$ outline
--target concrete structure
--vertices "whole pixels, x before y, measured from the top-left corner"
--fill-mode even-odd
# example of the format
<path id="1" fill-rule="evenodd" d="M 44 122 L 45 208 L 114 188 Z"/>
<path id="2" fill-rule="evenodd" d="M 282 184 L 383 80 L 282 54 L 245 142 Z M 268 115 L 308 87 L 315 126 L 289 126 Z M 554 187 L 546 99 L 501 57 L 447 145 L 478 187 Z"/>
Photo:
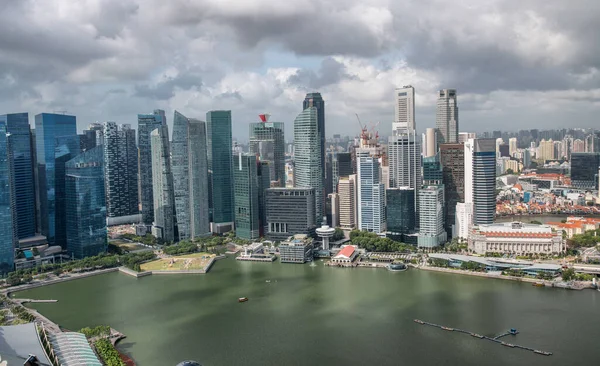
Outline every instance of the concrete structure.
<path id="1" fill-rule="evenodd" d="M 458 143 L 458 138 L 459 122 L 457 100 L 457 94 L 455 89 L 443 89 L 439 91 L 436 112 L 436 128 L 438 132 L 438 143 Z"/>
<path id="2" fill-rule="evenodd" d="M 152 131 L 162 126 L 167 124 L 165 113 L 163 110 L 154 110 L 153 114 L 138 114 L 138 142 L 139 164 L 139 183 L 142 217 L 142 223 L 148 227 L 152 226 L 154 219 L 153 179 L 152 166 L 152 159 L 151 136 Z"/>
<path id="3" fill-rule="evenodd" d="M 269 122 L 268 115 L 262 114 L 260 116 L 263 121 L 259 123 L 251 123 L 249 127 L 249 153 L 259 156 L 260 161 L 269 161 L 270 175 L 271 179 L 278 182 L 277 186 L 281 187 L 285 187 L 286 178 L 285 167 L 285 150 L 284 123 L 280 122 Z"/>
<path id="4" fill-rule="evenodd" d="M 45 351 L 39 335 L 35 323 L 29 323 L 25 324 L 8 326 L 0 326 L 0 363 L 7 366 L 16 365 L 33 365 L 48 366 L 53 365 L 48 358 Z M 101 365 L 99 362 L 95 364 L 89 363 L 94 366 Z"/>
<path id="5" fill-rule="evenodd" d="M 321 227 L 316 229 L 316 233 L 319 238 L 321 238 L 322 242 L 322 249 L 328 251 L 329 249 L 329 239 L 333 236 L 335 232 L 335 228 L 331 227 L 330 227 L 324 223 Z"/>
<path id="6" fill-rule="evenodd" d="M 515 137 L 511 138 L 509 138 L 509 151 L 510 157 L 514 157 L 517 151 L 517 146 L 518 148 L 517 142 L 517 138 Z"/>
<path id="7" fill-rule="evenodd" d="M 167 242 L 174 242 L 178 241 L 176 222 L 173 177 L 171 167 L 170 151 L 167 125 L 165 124 L 151 132 L 152 170 L 154 220 L 151 233 L 156 237 L 162 239 Z"/>
<path id="8" fill-rule="evenodd" d="M 438 148 L 437 141 L 436 130 L 433 128 L 428 128 L 426 129 L 425 138 L 424 151 L 423 157 L 428 157 L 435 156 L 437 153 Z"/>
<path id="9" fill-rule="evenodd" d="M 358 252 L 357 247 L 352 245 L 348 245 L 343 247 L 341 251 L 336 254 L 331 260 L 332 263 L 341 264 L 351 264 L 356 258 L 358 254 Z"/>
<path id="10" fill-rule="evenodd" d="M 370 156 L 368 152 L 364 152 L 358 148 L 357 153 L 358 188 L 357 190 L 358 201 L 357 199 L 358 213 L 358 229 L 378 233 L 382 233 L 386 231 L 385 198 L 385 188 L 383 184 L 379 183 L 379 164 L 377 158 Z"/>
<path id="11" fill-rule="evenodd" d="M 463 144 L 470 139 L 474 139 L 477 138 L 476 133 L 468 132 L 459 132 L 458 137 L 458 142 L 459 144 Z"/>
<path id="12" fill-rule="evenodd" d="M 443 180 L 445 192 L 444 191 L 445 203 L 445 217 L 444 221 L 447 234 L 452 237 L 456 236 L 453 229 L 456 221 L 456 207 L 458 203 L 464 203 L 465 199 L 465 160 L 464 155 L 465 151 L 463 143 L 456 144 L 440 144 L 440 162 L 442 169 Z M 465 238 L 468 233 L 465 231 Z"/>
<path id="13" fill-rule="evenodd" d="M 266 236 L 269 240 L 278 241 L 282 241 L 292 235 L 299 234 L 313 235 L 316 227 L 314 210 L 315 202 L 315 191 L 311 188 L 271 188 L 266 190 L 265 196 L 266 202 Z"/>
<path id="14" fill-rule="evenodd" d="M 15 195 L 12 164 L 10 157 L 9 138 L 7 134 L 6 124 L 0 120 L 0 274 L 5 274 L 14 270 L 15 248 L 17 241 L 17 234 L 15 228 L 16 215 L 15 208 Z"/>
<path id="15" fill-rule="evenodd" d="M 248 240 L 254 240 L 260 238 L 259 219 L 259 186 L 257 170 L 257 157 L 252 154 L 240 154 L 236 158 L 234 169 L 234 184 L 235 226 L 236 236 Z"/>
<path id="16" fill-rule="evenodd" d="M 453 228 L 453 237 L 457 237 L 463 240 L 467 240 L 469 233 L 469 231 L 473 221 L 473 207 L 472 203 L 468 203 L 464 202 L 462 203 L 458 202 L 455 207 L 455 222 Z"/>
<path id="17" fill-rule="evenodd" d="M 393 188 L 408 187 L 413 189 L 415 194 L 415 222 L 417 226 L 419 225 L 418 208 L 418 191 L 422 185 L 421 162 L 421 154 L 420 141 L 416 137 L 415 131 L 413 131 L 405 133 L 399 132 L 394 132 L 394 136 L 389 137 L 388 144 L 389 168 L 389 188 Z"/>
<path id="18" fill-rule="evenodd" d="M 302 234 L 298 234 L 289 237 L 279 245 L 280 257 L 281 263 L 302 263 L 311 262 L 313 259 L 313 239 L 307 235 Z"/>
<path id="19" fill-rule="evenodd" d="M 313 188 L 315 191 L 315 222 L 320 222 L 323 216 L 324 200 L 323 170 L 324 158 L 321 159 L 322 154 L 320 142 L 319 119 L 319 111 L 315 106 L 307 108 L 301 113 L 297 117 L 294 122 L 294 143 L 295 147 L 294 162 L 294 186 L 298 188 Z"/>
<path id="20" fill-rule="evenodd" d="M 540 225 L 526 224 L 519 222 L 511 222 L 509 223 L 499 223 L 487 225 L 475 225 L 470 232 L 468 240 L 468 249 L 472 252 L 477 254 L 496 253 L 509 253 L 518 255 L 537 254 L 557 254 L 567 250 L 560 231 L 554 231 L 550 225 Z"/>
<path id="21" fill-rule="evenodd" d="M 538 160 L 542 160 L 544 162 L 550 160 L 554 160 L 556 159 L 556 155 L 554 147 L 554 143 L 552 139 L 550 139 L 547 141 L 544 139 L 542 139 L 539 144 L 537 154 L 536 156 Z"/>
<path id="22" fill-rule="evenodd" d="M 429 248 L 436 247 L 446 242 L 447 234 L 444 228 L 444 189 L 443 185 L 433 185 L 431 186 L 424 186 L 419 192 L 420 212 L 421 222 L 418 240 L 418 247 L 423 248 Z"/>
<path id="23" fill-rule="evenodd" d="M 232 122 L 231 111 L 227 110 L 221 110 L 219 111 L 209 111 L 206 116 L 207 124 L 207 144 L 209 179 L 210 203 L 212 222 L 212 231 L 216 233 L 224 233 L 233 229 L 234 214 L 233 177 L 232 134 Z"/>
<path id="24" fill-rule="evenodd" d="M 396 88 L 394 93 L 395 99 L 395 118 L 393 124 L 393 130 L 396 131 L 400 130 L 405 131 L 413 131 L 416 129 L 415 118 L 415 90 L 412 86 L 408 85 L 401 88 Z"/>
<path id="25" fill-rule="evenodd" d="M 331 215 L 332 227 L 339 227 L 340 225 L 339 217 L 340 213 L 340 209 L 339 205 L 340 203 L 339 198 L 339 194 L 337 193 L 331 193 L 328 198 L 331 203 Z"/>
<path id="26" fill-rule="evenodd" d="M 357 175 L 351 175 L 347 177 L 341 177 L 338 184 L 339 206 L 339 224 L 342 229 L 347 230 L 351 230 L 357 227 Z"/>

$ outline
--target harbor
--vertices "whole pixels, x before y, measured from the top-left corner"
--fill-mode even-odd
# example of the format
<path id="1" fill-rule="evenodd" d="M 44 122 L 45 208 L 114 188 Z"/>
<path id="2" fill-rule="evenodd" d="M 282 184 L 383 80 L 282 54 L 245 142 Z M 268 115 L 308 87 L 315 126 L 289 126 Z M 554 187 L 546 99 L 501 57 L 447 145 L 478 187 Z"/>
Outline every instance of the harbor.
<path id="1" fill-rule="evenodd" d="M 515 336 L 520 332 L 513 328 L 506 332 L 501 334 L 494 337 L 489 337 L 472 332 L 456 328 L 449 327 L 436 324 L 417 319 L 414 319 L 414 322 L 421 325 L 425 325 L 438 328 L 447 331 L 457 332 L 469 335 L 473 337 L 494 342 L 506 347 L 512 348 L 516 348 L 530 351 L 540 355 L 551 356 L 552 352 L 537 350 L 530 347 L 518 345 L 518 344 L 508 343 L 499 339 L 510 335 Z"/>

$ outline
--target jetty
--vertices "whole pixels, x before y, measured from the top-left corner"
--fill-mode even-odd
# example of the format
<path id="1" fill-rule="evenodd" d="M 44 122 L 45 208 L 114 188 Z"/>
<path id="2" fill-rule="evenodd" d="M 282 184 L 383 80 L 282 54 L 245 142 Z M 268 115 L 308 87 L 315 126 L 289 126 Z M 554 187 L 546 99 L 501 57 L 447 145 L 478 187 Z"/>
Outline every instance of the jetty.
<path id="1" fill-rule="evenodd" d="M 477 333 L 457 328 L 449 327 L 436 324 L 417 319 L 414 319 L 414 322 L 421 325 L 425 325 L 441 329 L 447 331 L 457 332 L 469 335 L 473 337 L 485 340 L 494 342 L 503 346 L 511 348 L 516 348 L 526 350 L 533 352 L 537 354 L 548 356 L 552 355 L 552 352 L 537 350 L 530 347 L 505 342 L 499 339 L 506 336 L 511 335 L 516 336 L 519 332 L 514 328 L 495 337 L 489 337 L 481 335 Z"/>

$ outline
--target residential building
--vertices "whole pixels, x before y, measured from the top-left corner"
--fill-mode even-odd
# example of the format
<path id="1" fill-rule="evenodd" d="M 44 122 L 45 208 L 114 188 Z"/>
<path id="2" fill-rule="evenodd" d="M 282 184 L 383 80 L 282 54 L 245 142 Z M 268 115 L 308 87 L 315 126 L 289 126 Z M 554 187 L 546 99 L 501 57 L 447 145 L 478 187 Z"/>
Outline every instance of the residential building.
<path id="1" fill-rule="evenodd" d="M 415 204 L 414 189 L 406 187 L 402 187 L 398 188 L 391 188 L 386 190 L 386 215 L 387 231 L 392 235 L 396 235 L 407 234 L 415 230 Z"/>
<path id="2" fill-rule="evenodd" d="M 104 128 L 103 124 L 99 123 L 92 123 L 87 127 L 89 128 L 84 130 L 80 136 L 80 147 L 81 151 L 86 151 L 91 149 L 97 146 L 104 145 Z"/>
<path id="3" fill-rule="evenodd" d="M 438 132 L 438 143 L 458 143 L 459 118 L 458 115 L 457 94 L 455 89 L 443 89 L 439 91 L 436 112 L 436 128 Z"/>
<path id="4" fill-rule="evenodd" d="M 232 124 L 231 111 L 227 110 L 222 110 L 218 111 L 209 111 L 206 116 L 207 120 L 207 140 L 208 160 L 210 200 L 213 226 L 212 231 L 218 233 L 228 232 L 232 229 L 234 218 L 233 176 L 232 137 Z"/>
<path id="5" fill-rule="evenodd" d="M 154 130 L 151 134 L 152 163 L 154 220 L 152 228 L 152 234 L 156 237 L 168 242 L 176 242 L 179 240 L 176 220 L 173 177 L 171 169 L 170 149 L 168 133 L 168 129 L 166 124 Z"/>
<path id="6" fill-rule="evenodd" d="M 418 191 L 422 185 L 421 162 L 421 154 L 420 139 L 417 139 L 414 131 L 404 133 L 400 132 L 395 134 L 389 138 L 388 146 L 389 166 L 389 188 L 393 188 L 408 187 L 414 189 L 415 199 L 415 224 L 418 228 L 419 223 L 418 202 Z"/>
<path id="7" fill-rule="evenodd" d="M 446 242 L 447 234 L 444 228 L 444 189 L 443 185 L 432 185 L 430 186 L 424 186 L 419 192 L 420 214 L 421 220 L 418 241 L 418 247 L 423 248 L 429 248 L 436 247 Z"/>
<path id="8" fill-rule="evenodd" d="M 8 140 L 11 159 L 14 194 L 14 201 L 16 213 L 15 222 L 16 230 L 18 239 L 22 239 L 32 237 L 36 235 L 35 206 L 35 184 L 34 180 L 32 150 L 28 113 L 14 113 L 0 116 L 0 123 L 4 123 L 6 130 L 6 135 Z"/>
<path id="9" fill-rule="evenodd" d="M 294 142 L 295 146 L 294 163 L 294 186 L 298 188 L 314 188 L 315 192 L 315 223 L 321 222 L 323 215 L 324 202 L 323 171 L 321 156 L 320 136 L 318 115 L 319 111 L 316 107 L 309 107 L 299 114 L 294 123 Z"/>
<path id="10" fill-rule="evenodd" d="M 138 169 L 138 153 L 135 130 L 128 124 L 118 126 L 115 122 L 104 122 L 102 133 L 104 144 L 99 146 L 103 146 L 104 162 L 104 169 L 106 193 L 106 207 L 108 217 L 121 217 L 139 214 Z"/>
<path id="11" fill-rule="evenodd" d="M 305 234 L 298 234 L 289 237 L 279 245 L 280 259 L 281 263 L 302 263 L 311 262 L 313 259 L 313 239 Z"/>
<path id="12" fill-rule="evenodd" d="M 530 254 L 535 254 L 556 255 L 566 250 L 565 242 L 560 231 L 554 231 L 550 225 L 543 225 L 525 224 L 521 222 L 508 222 L 483 225 L 477 225 L 473 227 L 469 235 L 468 244 L 468 249 L 473 253 L 482 255 L 494 253 L 507 254 L 522 256 Z"/>
<path id="13" fill-rule="evenodd" d="M 292 235 L 299 234 L 313 235 L 316 227 L 315 217 L 315 192 L 314 188 L 271 188 L 266 190 L 266 218 L 267 230 L 266 235 L 267 239 L 275 241 L 282 241 Z"/>
<path id="14" fill-rule="evenodd" d="M 303 102 L 303 111 L 310 108 L 316 108 L 316 130 L 315 134 L 318 141 L 319 148 L 314 150 L 315 154 L 319 153 L 320 163 L 321 183 L 326 179 L 325 172 L 326 161 L 325 163 L 326 148 L 325 113 L 325 102 L 320 93 L 315 92 L 313 93 L 307 93 Z M 326 198 L 323 191 L 320 192 L 316 191 L 317 197 L 319 197 L 324 202 Z M 297 149 L 296 138 L 296 121 L 294 124 L 294 143 Z M 322 214 L 322 209 L 323 205 L 316 208 L 318 214 Z M 317 221 L 318 222 L 322 221 L 320 217 Z M 316 190 L 319 188 L 315 187 Z M 302 127 L 306 128 L 307 126 Z"/>
<path id="15" fill-rule="evenodd" d="M 286 178 L 285 165 L 285 150 L 284 123 L 280 122 L 270 122 L 268 118 L 269 115 L 261 114 L 262 123 L 251 123 L 249 129 L 249 152 L 258 156 L 261 161 L 266 161 L 270 162 L 269 167 L 271 169 L 270 174 L 271 179 L 278 182 L 278 187 L 285 187 Z"/>
<path id="16" fill-rule="evenodd" d="M 341 177 L 338 184 L 339 206 L 339 224 L 342 229 L 347 230 L 351 230 L 357 228 L 357 176 L 353 174 L 346 177 Z"/>
<path id="17" fill-rule="evenodd" d="M 253 154 L 247 154 L 245 155 L 240 153 L 235 160 L 233 173 L 234 177 L 235 230 L 237 237 L 248 240 L 254 240 L 260 238 L 259 221 L 259 186 L 257 168 L 257 157 Z"/>
<path id="18" fill-rule="evenodd" d="M 395 94 L 395 118 L 393 124 L 393 131 L 413 131 L 416 129 L 415 118 L 415 90 L 412 86 L 408 85 L 401 88 L 396 88 L 394 92 Z"/>
<path id="19" fill-rule="evenodd" d="M 555 160 L 556 158 L 554 143 L 552 139 L 547 140 L 543 139 L 539 143 L 537 155 L 536 156 L 538 160 L 546 161 L 551 160 Z"/>
<path id="20" fill-rule="evenodd" d="M 17 234 L 15 228 L 16 215 L 15 208 L 15 192 L 13 184 L 13 175 L 12 162 L 10 157 L 9 138 L 7 131 L 7 125 L 5 121 L 0 120 L 0 274 L 5 274 L 14 270 L 14 252 L 17 241 Z"/>
<path id="21" fill-rule="evenodd" d="M 518 145 L 517 144 L 517 138 L 515 137 L 511 138 L 509 138 L 509 153 L 510 157 L 514 157 L 517 152 Z"/>
<path id="22" fill-rule="evenodd" d="M 41 234 L 46 236 L 50 245 L 59 245 L 65 247 L 66 231 L 64 212 L 64 163 L 79 154 L 80 142 L 76 132 L 76 117 L 71 115 L 42 113 L 35 116 L 36 134 L 36 144 L 40 211 L 40 221 Z"/>
<path id="23" fill-rule="evenodd" d="M 370 156 L 368 152 L 358 148 L 357 153 L 357 170 L 358 174 L 357 178 L 358 184 L 357 194 L 358 198 L 357 204 L 358 208 L 358 229 L 378 233 L 382 233 L 386 231 L 385 198 L 385 188 L 383 184 L 379 183 L 379 163 L 377 158 Z"/>
<path id="24" fill-rule="evenodd" d="M 151 132 L 167 124 L 165 113 L 163 110 L 154 110 L 153 114 L 138 114 L 138 140 L 139 162 L 139 181 L 140 197 L 142 217 L 142 223 L 149 227 L 153 224 L 154 220 L 153 178 L 152 163 Z"/>
<path id="25" fill-rule="evenodd" d="M 591 190 L 598 188 L 598 172 L 600 165 L 600 153 L 577 153 L 573 152 L 571 156 L 571 183 L 573 187 L 580 189 L 587 189 Z"/>
<path id="26" fill-rule="evenodd" d="M 454 237 L 453 230 L 456 220 L 456 204 L 465 202 L 465 159 L 464 155 L 465 151 L 464 146 L 461 142 L 457 144 L 440 144 L 440 161 L 442 169 L 443 180 L 445 192 L 444 191 L 445 203 L 445 219 L 444 219 L 446 231 L 448 235 Z"/>
<path id="27" fill-rule="evenodd" d="M 107 227 L 106 223 L 107 211 L 105 196 L 104 165 L 104 154 L 102 146 L 97 146 L 78 155 L 66 163 L 66 221 L 67 225 L 66 242 L 66 248 L 69 255 L 75 258 L 80 259 L 106 252 L 108 244 L 107 237 Z"/>

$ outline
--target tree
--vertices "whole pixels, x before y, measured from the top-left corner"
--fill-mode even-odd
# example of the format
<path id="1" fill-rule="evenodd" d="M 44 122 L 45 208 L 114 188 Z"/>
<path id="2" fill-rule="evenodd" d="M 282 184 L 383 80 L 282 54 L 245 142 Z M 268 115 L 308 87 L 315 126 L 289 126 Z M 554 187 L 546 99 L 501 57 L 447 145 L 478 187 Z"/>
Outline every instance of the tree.
<path id="1" fill-rule="evenodd" d="M 514 171 L 510 168 L 509 167 L 506 171 L 506 174 L 514 174 Z"/>
<path id="2" fill-rule="evenodd" d="M 339 228 L 335 228 L 335 231 L 332 238 L 333 241 L 336 241 L 344 239 L 345 235 L 343 230 Z"/>
<path id="3" fill-rule="evenodd" d="M 567 268 L 569 269 L 564 269 L 562 272 L 562 277 L 563 281 L 569 281 L 575 279 L 576 275 L 575 270 L 572 268 Z"/>
<path id="4" fill-rule="evenodd" d="M 543 223 L 539 221 L 535 220 L 530 221 L 531 224 L 540 225 L 544 224 Z"/>

